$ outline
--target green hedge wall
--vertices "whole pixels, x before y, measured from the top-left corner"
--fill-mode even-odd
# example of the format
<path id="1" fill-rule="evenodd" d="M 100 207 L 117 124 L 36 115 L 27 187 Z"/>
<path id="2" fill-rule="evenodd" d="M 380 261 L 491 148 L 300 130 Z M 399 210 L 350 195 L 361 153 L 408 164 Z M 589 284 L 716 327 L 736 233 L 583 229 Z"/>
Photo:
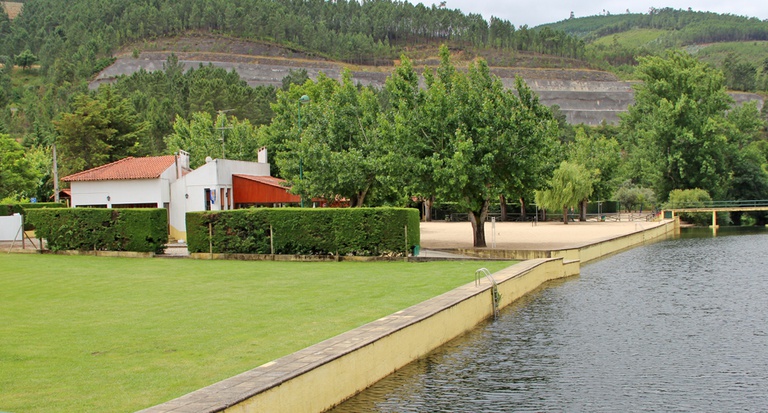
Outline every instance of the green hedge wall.
<path id="1" fill-rule="evenodd" d="M 407 244 L 408 254 L 420 241 L 418 210 L 402 208 L 323 208 L 319 209 L 283 208 L 255 208 L 242 210 L 197 212 L 187 212 L 186 221 L 188 248 L 190 252 L 209 252 L 210 247 L 214 253 L 236 253 L 271 254 L 271 243 L 276 254 L 323 255 L 355 255 L 376 256 L 393 254 L 402 256 L 406 248 L 405 231 L 406 225 L 408 236 Z M 274 238 L 270 241 L 270 224 Z M 209 239 L 209 223 L 212 235 Z"/>
<path id="2" fill-rule="evenodd" d="M 66 204 L 59 202 L 60 203 L 52 202 L 42 202 L 40 203 L 27 203 L 5 204 L 0 204 L 0 216 L 9 216 L 15 213 L 19 213 L 24 214 L 24 211 L 28 209 L 49 208 L 65 208 Z"/>
<path id="3" fill-rule="evenodd" d="M 149 252 L 162 253 L 168 240 L 167 210 L 163 209 L 114 209 L 92 208 L 47 208 L 27 210 L 27 219 L 36 229 L 37 238 L 46 239 L 48 246 L 51 250 L 99 250 Z"/>

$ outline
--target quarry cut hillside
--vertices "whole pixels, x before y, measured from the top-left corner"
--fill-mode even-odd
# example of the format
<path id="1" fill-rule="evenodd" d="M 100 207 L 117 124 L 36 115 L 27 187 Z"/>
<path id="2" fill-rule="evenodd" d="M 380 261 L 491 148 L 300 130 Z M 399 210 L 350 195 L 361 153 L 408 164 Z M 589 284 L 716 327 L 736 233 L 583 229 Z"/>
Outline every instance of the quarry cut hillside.
<path id="1" fill-rule="evenodd" d="M 353 80 L 357 83 L 382 87 L 397 62 L 383 61 L 381 66 L 356 66 L 327 60 L 313 55 L 263 43 L 210 36 L 188 36 L 190 37 L 160 39 L 125 49 L 116 55 L 117 61 L 97 75 L 90 88 L 96 88 L 99 84 L 113 82 L 118 76 L 131 74 L 141 69 L 148 71 L 162 70 L 167 59 L 173 52 L 187 69 L 209 64 L 224 68 L 228 71 L 234 70 L 251 86 L 267 85 L 280 86 L 283 78 L 288 75 L 290 70 L 306 70 L 310 78 L 315 79 L 320 72 L 340 80 L 342 70 L 346 67 L 352 72 Z M 624 112 L 633 101 L 632 83 L 621 81 L 610 73 L 586 68 L 578 61 L 556 62 L 571 68 L 543 68 L 531 67 L 537 65 L 552 65 L 547 56 L 513 55 L 502 58 L 496 56 L 481 56 L 491 63 L 492 72 L 500 78 L 506 87 L 513 88 L 515 76 L 521 76 L 539 96 L 542 103 L 548 106 L 558 105 L 570 124 L 598 125 L 602 123 L 617 124 L 619 120 L 618 114 Z M 760 109 L 765 101 L 758 93 L 730 93 L 738 103 L 756 100 Z M 414 65 L 420 72 L 424 66 L 436 67 L 439 62 L 434 56 L 421 58 L 411 57 Z M 458 52 L 454 57 L 458 66 L 472 58 Z M 507 67 L 493 65 L 501 59 L 518 65 Z"/>

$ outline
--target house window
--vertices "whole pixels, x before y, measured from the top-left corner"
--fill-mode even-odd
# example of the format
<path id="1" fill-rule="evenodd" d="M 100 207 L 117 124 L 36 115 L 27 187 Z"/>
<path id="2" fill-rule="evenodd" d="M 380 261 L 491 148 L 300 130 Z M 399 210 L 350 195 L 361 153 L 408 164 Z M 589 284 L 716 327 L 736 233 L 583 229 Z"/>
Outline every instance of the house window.
<path id="1" fill-rule="evenodd" d="M 211 190 L 207 188 L 205 189 L 204 190 L 205 208 L 206 212 L 211 210 Z"/>
<path id="2" fill-rule="evenodd" d="M 125 209 L 134 208 L 158 208 L 158 204 L 156 203 L 131 203 L 129 204 L 112 204 L 112 208 L 127 208 Z"/>

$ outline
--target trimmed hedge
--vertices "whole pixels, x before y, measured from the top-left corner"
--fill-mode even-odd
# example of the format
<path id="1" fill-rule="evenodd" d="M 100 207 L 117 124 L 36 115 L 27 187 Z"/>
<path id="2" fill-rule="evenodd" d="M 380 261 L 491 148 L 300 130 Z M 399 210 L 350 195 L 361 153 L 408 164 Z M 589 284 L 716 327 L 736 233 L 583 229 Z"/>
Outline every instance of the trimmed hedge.
<path id="1" fill-rule="evenodd" d="M 376 256 L 393 254 L 402 256 L 405 252 L 409 254 L 420 241 L 418 210 L 402 208 L 322 208 L 318 209 L 284 208 L 253 208 L 241 210 L 196 212 L 188 212 L 186 216 L 187 242 L 189 251 L 193 253 L 202 252 L 227 253 L 270 254 L 272 244 L 276 254 L 319 255 L 355 255 Z M 408 237 L 406 248 L 405 230 L 406 226 Z M 274 238 L 270 240 L 270 224 Z M 209 239 L 209 223 L 212 235 Z"/>
<path id="2" fill-rule="evenodd" d="M 0 204 L 0 216 L 8 216 L 12 215 L 16 213 L 24 214 L 24 211 L 29 209 L 48 208 L 65 208 L 66 204 L 61 202 L 57 203 L 55 202 L 41 202 L 39 203 L 27 203 L 5 204 Z"/>
<path id="3" fill-rule="evenodd" d="M 46 208 L 27 211 L 27 220 L 36 227 L 36 238 L 46 239 L 50 250 L 96 250 L 150 252 L 162 253 L 168 240 L 168 230 L 167 211 L 163 209 L 115 209 L 93 208 Z"/>

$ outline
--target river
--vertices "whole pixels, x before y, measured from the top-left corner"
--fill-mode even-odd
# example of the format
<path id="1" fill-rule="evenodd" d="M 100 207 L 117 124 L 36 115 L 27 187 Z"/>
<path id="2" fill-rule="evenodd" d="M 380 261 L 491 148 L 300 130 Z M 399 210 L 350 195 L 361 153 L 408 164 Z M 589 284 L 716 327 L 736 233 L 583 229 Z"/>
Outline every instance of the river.
<path id="1" fill-rule="evenodd" d="M 488 322 L 399 371 L 334 409 L 333 413 L 362 412 L 688 412 L 765 411 L 768 407 L 768 236 L 767 230 L 744 231 L 722 228 L 714 238 L 709 230 L 688 230 L 681 237 L 640 247 L 582 266 L 580 276 L 551 283 L 504 309 L 498 320 Z"/>

